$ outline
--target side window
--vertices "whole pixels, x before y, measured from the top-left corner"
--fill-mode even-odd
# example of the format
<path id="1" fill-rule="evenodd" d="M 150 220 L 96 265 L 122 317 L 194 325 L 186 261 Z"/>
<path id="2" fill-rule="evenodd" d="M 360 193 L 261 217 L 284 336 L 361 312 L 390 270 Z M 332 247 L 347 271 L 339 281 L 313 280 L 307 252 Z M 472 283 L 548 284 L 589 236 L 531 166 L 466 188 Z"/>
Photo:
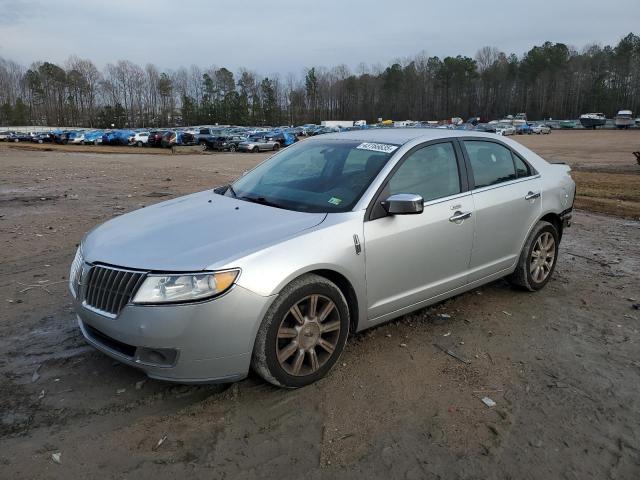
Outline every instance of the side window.
<path id="1" fill-rule="evenodd" d="M 517 178 L 522 178 L 526 177 L 531 176 L 531 169 L 521 158 L 514 154 L 513 158 L 515 165 L 517 176 Z"/>
<path id="2" fill-rule="evenodd" d="M 401 193 L 411 193 L 421 195 L 425 201 L 428 201 L 460 193 L 461 189 L 457 162 L 455 152 L 452 144 L 448 142 L 431 145 L 420 149 L 409 155 L 390 179 L 388 186 L 390 195 Z"/>
<path id="3" fill-rule="evenodd" d="M 471 165 L 475 184 L 475 188 L 479 188 L 497 184 L 508 181 L 513 180 L 517 178 L 511 151 L 503 146 L 492 142 L 476 141 L 465 141 L 464 143 Z"/>

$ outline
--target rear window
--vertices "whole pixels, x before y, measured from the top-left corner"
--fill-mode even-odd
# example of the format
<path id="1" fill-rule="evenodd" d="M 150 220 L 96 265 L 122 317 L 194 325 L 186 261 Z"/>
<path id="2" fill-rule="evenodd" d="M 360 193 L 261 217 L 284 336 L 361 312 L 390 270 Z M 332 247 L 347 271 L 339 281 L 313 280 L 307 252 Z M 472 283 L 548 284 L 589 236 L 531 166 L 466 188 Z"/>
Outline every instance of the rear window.
<path id="1" fill-rule="evenodd" d="M 472 169 L 474 178 L 475 188 L 480 188 L 497 184 L 516 179 L 517 176 L 511 152 L 508 148 L 496 143 L 480 141 L 464 141 L 464 145 L 466 149 Z"/>

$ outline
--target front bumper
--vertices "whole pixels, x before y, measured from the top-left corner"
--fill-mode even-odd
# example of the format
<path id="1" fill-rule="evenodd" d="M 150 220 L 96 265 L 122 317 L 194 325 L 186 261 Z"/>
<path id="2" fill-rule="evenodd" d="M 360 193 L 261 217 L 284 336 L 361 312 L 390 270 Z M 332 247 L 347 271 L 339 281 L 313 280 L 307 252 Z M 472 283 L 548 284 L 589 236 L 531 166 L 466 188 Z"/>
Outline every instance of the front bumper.
<path id="1" fill-rule="evenodd" d="M 254 340 L 261 321 L 274 297 L 263 297 L 235 284 L 230 291 L 219 297 L 205 302 L 175 305 L 126 305 L 116 318 L 109 318 L 91 309 L 76 299 L 74 304 L 79 326 L 87 342 L 102 352 L 121 362 L 142 370 L 151 378 L 182 383 L 211 383 L 236 381 L 246 377 L 249 369 Z"/>

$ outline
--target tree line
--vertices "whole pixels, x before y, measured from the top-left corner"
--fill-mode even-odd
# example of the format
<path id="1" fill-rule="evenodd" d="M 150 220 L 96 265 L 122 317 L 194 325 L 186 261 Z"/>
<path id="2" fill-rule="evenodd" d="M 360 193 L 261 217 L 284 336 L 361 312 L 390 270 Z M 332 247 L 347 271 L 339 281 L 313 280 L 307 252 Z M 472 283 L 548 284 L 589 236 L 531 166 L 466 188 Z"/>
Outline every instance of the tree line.
<path id="1" fill-rule="evenodd" d="M 264 76 L 243 68 L 235 73 L 223 67 L 202 68 L 197 66 L 162 71 L 152 64 L 141 66 L 126 60 L 108 64 L 100 71 L 91 60 L 72 57 L 62 66 L 44 60 L 26 67 L 14 61 L 0 58 L 0 125 L 41 125 L 109 128 L 172 126 L 205 124 L 272 125 L 317 123 L 325 119 L 366 120 L 373 123 L 379 118 L 401 120 L 442 120 L 455 116 L 494 119 L 511 113 L 526 112 L 530 118 L 576 118 L 584 112 L 602 112 L 611 117 L 620 109 L 630 109 L 640 114 L 640 36 L 630 33 L 613 46 L 589 45 L 579 50 L 560 43 L 545 42 L 520 56 L 505 53 L 494 47 L 481 47 L 473 58 L 461 55 L 443 58 L 421 54 L 392 62 L 388 66 L 359 64 L 354 72 L 345 65 L 307 68 L 302 75 Z"/>

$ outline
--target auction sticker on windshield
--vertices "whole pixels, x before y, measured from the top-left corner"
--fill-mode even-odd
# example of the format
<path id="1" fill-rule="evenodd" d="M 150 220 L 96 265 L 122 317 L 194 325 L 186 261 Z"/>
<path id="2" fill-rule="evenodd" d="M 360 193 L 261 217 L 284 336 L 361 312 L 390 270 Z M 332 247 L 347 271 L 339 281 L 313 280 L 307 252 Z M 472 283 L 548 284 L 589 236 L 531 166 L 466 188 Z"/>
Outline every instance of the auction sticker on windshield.
<path id="1" fill-rule="evenodd" d="M 356 147 L 357 149 L 373 151 L 387 153 L 391 153 L 397 149 L 398 149 L 398 146 L 389 144 L 371 143 L 363 143 Z"/>

